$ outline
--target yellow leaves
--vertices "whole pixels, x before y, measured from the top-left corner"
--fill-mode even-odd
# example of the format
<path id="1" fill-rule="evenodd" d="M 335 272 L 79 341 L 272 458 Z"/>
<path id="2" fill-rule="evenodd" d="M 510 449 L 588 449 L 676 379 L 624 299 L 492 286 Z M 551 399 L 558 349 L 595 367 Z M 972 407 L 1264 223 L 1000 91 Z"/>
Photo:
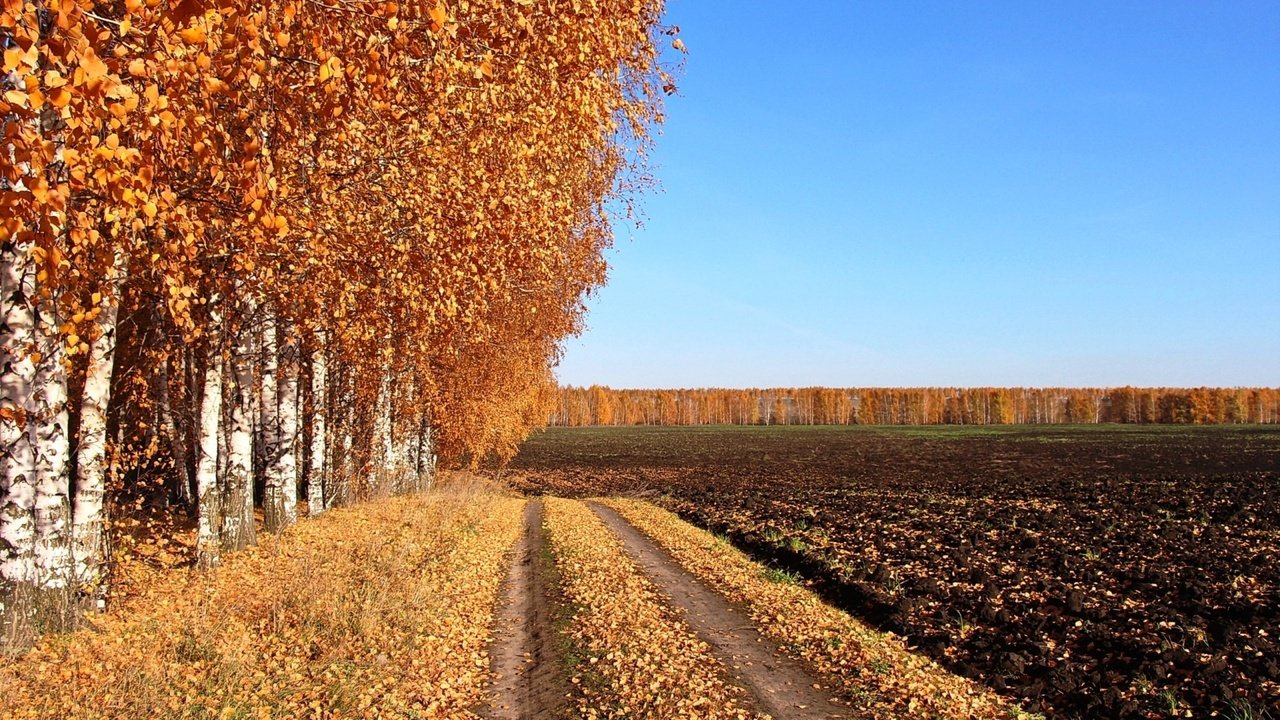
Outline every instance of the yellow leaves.
<path id="1" fill-rule="evenodd" d="M 12 139 L 16 161 L 47 168 L 60 150 L 67 171 L 46 173 L 47 184 L 26 183 L 19 228 L 46 227 L 40 241 L 48 243 L 52 218 L 100 228 L 101 236 L 78 246 L 99 262 L 116 246 L 158 266 L 154 275 L 200 276 L 212 287 L 227 279 L 215 257 L 232 247 L 256 264 L 253 292 L 292 294 L 305 279 L 305 321 L 327 325 L 342 311 L 358 326 L 401 322 L 409 346 L 429 348 L 448 337 L 472 367 L 501 368 L 512 378 L 501 394 L 522 400 L 494 402 L 479 370 L 443 370 L 473 389 L 485 424 L 514 435 L 538 421 L 524 398 L 529 376 L 537 375 L 580 310 L 575 295 L 590 287 L 592 254 L 575 250 L 550 271 L 511 250 L 581 245 L 569 218 L 591 218 L 591 206 L 609 201 L 612 151 L 601 118 L 628 98 L 627 80 L 611 70 L 646 56 L 652 36 L 600 15 L 590 2 L 571 24 L 525 0 L 432 1 L 411 5 L 371 0 L 344 12 L 294 0 L 253 5 L 161 0 L 122 0 L 108 23 L 84 14 L 85 3 L 50 3 L 58 30 L 43 38 L 32 24 L 17 23 L 3 53 L 5 69 L 22 80 L 3 89 L 4 111 L 27 119 L 40 104 L 59 111 L 59 146 L 34 132 Z M 84 294 L 98 282 L 93 263 L 84 263 L 58 290 Z M 470 257 L 438 263 L 455 241 L 483 246 Z M 479 421 L 462 434 L 483 444 L 494 434 Z M 532 43 L 518 24 L 558 37 L 555 43 Z M 426 362 L 406 361 L 420 382 L 435 374 Z M 265 148 L 246 147 L 245 138 L 270 132 Z M 253 201 L 237 202 L 249 187 L 264 189 Z M 525 344 L 520 351 L 479 349 L 512 345 L 511 338 Z M 321 316 L 308 315 L 322 302 L 332 306 Z M 191 317 L 175 320 L 191 335 Z M 548 282 L 546 275 L 559 272 L 564 282 Z M 69 197 L 87 198 L 68 209 Z"/>
<path id="2" fill-rule="evenodd" d="M 81 56 L 76 73 L 76 84 L 96 87 L 104 80 L 109 72 L 109 68 L 104 61 L 90 50 Z"/>
<path id="3" fill-rule="evenodd" d="M 318 77 L 321 82 L 326 82 L 335 77 L 340 77 L 342 72 L 342 63 L 340 58 L 336 56 L 332 56 L 328 60 L 321 64 L 318 70 Z"/>
<path id="4" fill-rule="evenodd" d="M 6 102 L 17 107 L 25 108 L 29 108 L 29 96 L 27 92 L 15 89 L 5 92 L 4 97 Z"/>
<path id="5" fill-rule="evenodd" d="M 66 107 L 70 102 L 72 98 L 72 94 L 68 88 L 60 87 L 52 92 L 48 97 L 49 102 L 56 108 L 60 109 Z"/>
<path id="6" fill-rule="evenodd" d="M 196 25 L 180 31 L 179 36 L 187 45 L 200 45 L 206 43 L 207 35 L 205 30 L 202 26 Z"/>
<path id="7" fill-rule="evenodd" d="M 206 93 L 211 96 L 216 95 L 231 94 L 231 88 L 226 82 L 219 78 L 211 76 L 206 76 L 203 80 L 203 86 Z"/>
<path id="8" fill-rule="evenodd" d="M 447 12 L 443 2 L 437 2 L 429 11 L 428 15 L 430 22 L 430 28 L 432 32 L 439 33 L 444 27 L 447 17 Z"/>
<path id="9" fill-rule="evenodd" d="M 677 50 L 683 53 L 687 53 L 688 51 L 686 46 L 682 39 L 676 38 L 672 43 L 672 47 Z"/>
<path id="10" fill-rule="evenodd" d="M 14 72 L 22 62 L 23 52 L 19 47 L 4 50 L 4 73 Z"/>
<path id="11" fill-rule="evenodd" d="M 37 45 L 33 42 L 26 50 L 16 47 L 9 48 L 4 51 L 4 71 L 7 73 L 21 70 L 34 71 L 39 63 L 39 54 Z"/>

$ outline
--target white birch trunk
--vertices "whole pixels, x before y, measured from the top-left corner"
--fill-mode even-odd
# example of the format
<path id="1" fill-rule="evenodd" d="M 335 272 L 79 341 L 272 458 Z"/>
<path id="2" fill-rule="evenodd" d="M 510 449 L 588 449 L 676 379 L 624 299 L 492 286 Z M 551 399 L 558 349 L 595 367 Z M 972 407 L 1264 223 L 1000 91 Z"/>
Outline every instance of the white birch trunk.
<path id="1" fill-rule="evenodd" d="M 221 436 L 223 355 L 217 338 L 221 337 L 221 319 L 215 309 L 210 318 L 211 331 L 208 363 L 205 373 L 200 410 L 199 456 L 196 475 L 198 520 L 197 539 L 197 563 L 204 568 L 216 567 L 220 562 L 220 537 L 222 529 L 222 501 L 218 477 L 218 459 Z"/>
<path id="2" fill-rule="evenodd" d="M 340 430 L 341 440 L 339 455 L 340 459 L 334 465 L 339 468 L 334 499 L 342 503 L 349 503 L 351 499 L 351 482 L 357 470 L 353 453 L 355 444 L 356 408 L 356 399 L 353 387 L 354 380 L 349 371 L 344 374 L 342 384 L 342 421 Z"/>
<path id="3" fill-rule="evenodd" d="M 34 297 L 34 264 L 26 248 L 12 245 L 4 249 L 0 267 L 0 334 L 0 580 L 4 585 L 33 583 L 35 579 L 35 453 L 28 425 L 36 371 L 31 353 L 34 349 L 35 317 L 29 299 Z"/>
<path id="4" fill-rule="evenodd" d="M 295 335 L 289 332 L 283 342 L 278 373 L 278 444 L 275 462 L 269 470 L 269 476 L 275 476 L 280 495 L 278 521 L 276 531 L 280 531 L 297 522 L 297 484 L 298 410 L 297 406 L 299 365 L 298 343 Z"/>
<path id="5" fill-rule="evenodd" d="M 31 426 L 36 458 L 36 498 L 35 502 L 36 562 L 40 585 L 48 589 L 65 588 L 72 583 L 71 517 L 69 464 L 69 426 L 67 378 L 64 362 L 66 345 L 58 331 L 59 322 L 51 300 L 42 307 L 41 328 L 43 352 L 36 368 L 36 381 L 34 397 L 34 421 Z"/>
<path id="6" fill-rule="evenodd" d="M 73 551 L 76 578 L 81 587 L 86 587 L 101 600 L 105 590 L 105 538 L 104 501 L 106 474 L 106 455 L 107 413 L 110 399 L 115 347 L 115 331 L 120 295 L 125 273 L 123 253 L 118 252 L 114 263 L 112 287 L 97 308 L 99 314 L 95 322 L 95 334 L 90 350 L 81 405 L 78 446 L 77 478 L 73 516 Z M 164 378 L 166 401 L 163 408 L 167 412 L 167 378 Z M 185 463 L 181 470 L 185 475 Z"/>
<path id="7" fill-rule="evenodd" d="M 391 417 L 392 405 L 392 381 L 389 363 L 384 362 L 382 370 L 375 410 L 374 426 L 371 440 L 372 476 L 380 482 L 379 492 L 396 493 L 396 478 L 392 468 L 395 457 L 393 437 L 393 426 Z"/>
<path id="8" fill-rule="evenodd" d="M 253 382 L 251 333 L 245 326 L 245 321 L 251 316 L 251 311 L 244 311 L 237 332 L 237 341 L 232 357 L 232 372 L 227 381 L 230 398 L 230 418 L 227 443 L 228 453 L 225 489 L 223 526 L 221 536 L 222 548 L 229 550 L 243 549 L 254 543 L 253 492 L 253 439 L 252 414 Z"/>
<path id="9" fill-rule="evenodd" d="M 260 334 L 261 374 L 259 401 L 259 428 L 262 452 L 264 526 L 267 532 L 279 532 L 283 527 L 283 499 L 282 480 L 278 468 L 281 444 L 279 414 L 280 406 L 279 390 L 277 384 L 278 362 L 277 327 L 274 311 L 266 306 Z"/>
<path id="10" fill-rule="evenodd" d="M 317 516 L 325 510 L 326 462 L 327 372 L 324 337 L 319 330 L 316 334 L 316 348 L 312 355 L 311 393 L 312 397 L 312 414 L 310 419 L 312 424 L 310 470 L 308 481 L 308 504 L 310 516 Z"/>

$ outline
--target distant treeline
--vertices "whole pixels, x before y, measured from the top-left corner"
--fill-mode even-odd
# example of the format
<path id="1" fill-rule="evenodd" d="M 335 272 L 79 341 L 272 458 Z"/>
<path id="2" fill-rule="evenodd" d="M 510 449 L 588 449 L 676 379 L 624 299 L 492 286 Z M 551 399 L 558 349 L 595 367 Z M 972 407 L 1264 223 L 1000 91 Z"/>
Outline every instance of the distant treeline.
<path id="1" fill-rule="evenodd" d="M 554 426 L 636 425 L 954 425 L 1101 423 L 1154 424 L 1273 424 L 1280 421 L 1280 388 L 893 388 L 825 388 L 618 390 L 600 386 L 586 387 L 560 387 L 557 405 L 549 423 Z"/>

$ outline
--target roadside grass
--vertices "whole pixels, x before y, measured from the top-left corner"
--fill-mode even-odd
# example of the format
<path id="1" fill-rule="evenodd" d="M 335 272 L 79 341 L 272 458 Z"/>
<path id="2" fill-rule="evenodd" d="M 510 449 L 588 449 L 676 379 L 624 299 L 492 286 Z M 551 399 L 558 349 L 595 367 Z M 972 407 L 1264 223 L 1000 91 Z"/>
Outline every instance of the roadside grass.
<path id="1" fill-rule="evenodd" d="M 567 628 L 573 649 L 572 681 L 581 718 L 751 718 L 756 716 L 741 705 L 741 692 L 724 681 L 724 668 L 641 574 L 605 525 L 581 502 L 548 497 L 543 500 L 549 543 L 558 565 L 561 587 L 574 613 Z"/>
<path id="2" fill-rule="evenodd" d="M 488 689 L 487 629 L 505 567 L 504 556 L 519 534 L 522 501 L 471 490 L 450 490 L 332 510 L 277 537 L 261 536 L 261 546 L 229 557 L 216 571 L 173 570 L 157 574 L 145 589 L 73 633 L 45 636 L 25 655 L 0 660 L 0 718 L 51 718 L 467 717 L 486 700 Z"/>
<path id="3" fill-rule="evenodd" d="M 874 630 L 820 600 L 799 583 L 780 581 L 777 572 L 755 563 L 734 547 L 716 541 L 714 536 L 683 521 L 670 512 L 638 500 L 611 498 L 602 501 L 662 546 L 681 566 L 734 602 L 747 608 L 760 630 L 788 648 L 838 688 L 858 708 L 880 718 L 1035 718 L 981 685 L 948 672 L 931 660 L 907 651 L 900 639 Z"/>

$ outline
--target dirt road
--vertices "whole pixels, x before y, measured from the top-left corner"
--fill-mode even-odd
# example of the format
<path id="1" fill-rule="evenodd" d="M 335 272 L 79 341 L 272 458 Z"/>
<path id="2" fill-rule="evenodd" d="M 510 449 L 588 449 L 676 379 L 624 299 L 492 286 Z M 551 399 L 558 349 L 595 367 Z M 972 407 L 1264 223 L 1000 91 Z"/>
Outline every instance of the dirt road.
<path id="1" fill-rule="evenodd" d="M 564 663 L 555 637 L 553 623 L 557 605 L 553 584 L 548 576 L 550 558 L 546 553 L 541 502 L 535 499 L 525 505 L 523 534 L 513 553 L 508 577 L 505 583 L 491 653 L 496 697 L 489 716 L 495 720 L 523 720 L 533 718 L 564 717 L 570 695 Z"/>
<path id="2" fill-rule="evenodd" d="M 762 635 L 746 614 L 682 569 L 660 548 L 609 508 L 594 503 L 590 507 L 620 541 L 629 558 L 710 649 L 710 653 L 729 670 L 729 681 L 743 689 L 756 710 L 779 720 L 824 720 L 854 717 L 853 711 L 838 702 L 814 675 L 797 662 L 783 655 L 774 643 Z M 492 651 L 496 698 L 488 715 L 496 720 L 508 720 L 565 717 L 571 714 L 570 700 L 572 693 L 563 647 L 556 637 L 555 620 L 562 611 L 556 593 L 551 555 L 546 551 L 541 524 L 541 503 L 535 499 L 526 505 L 524 535 L 515 550 L 499 616 Z"/>

